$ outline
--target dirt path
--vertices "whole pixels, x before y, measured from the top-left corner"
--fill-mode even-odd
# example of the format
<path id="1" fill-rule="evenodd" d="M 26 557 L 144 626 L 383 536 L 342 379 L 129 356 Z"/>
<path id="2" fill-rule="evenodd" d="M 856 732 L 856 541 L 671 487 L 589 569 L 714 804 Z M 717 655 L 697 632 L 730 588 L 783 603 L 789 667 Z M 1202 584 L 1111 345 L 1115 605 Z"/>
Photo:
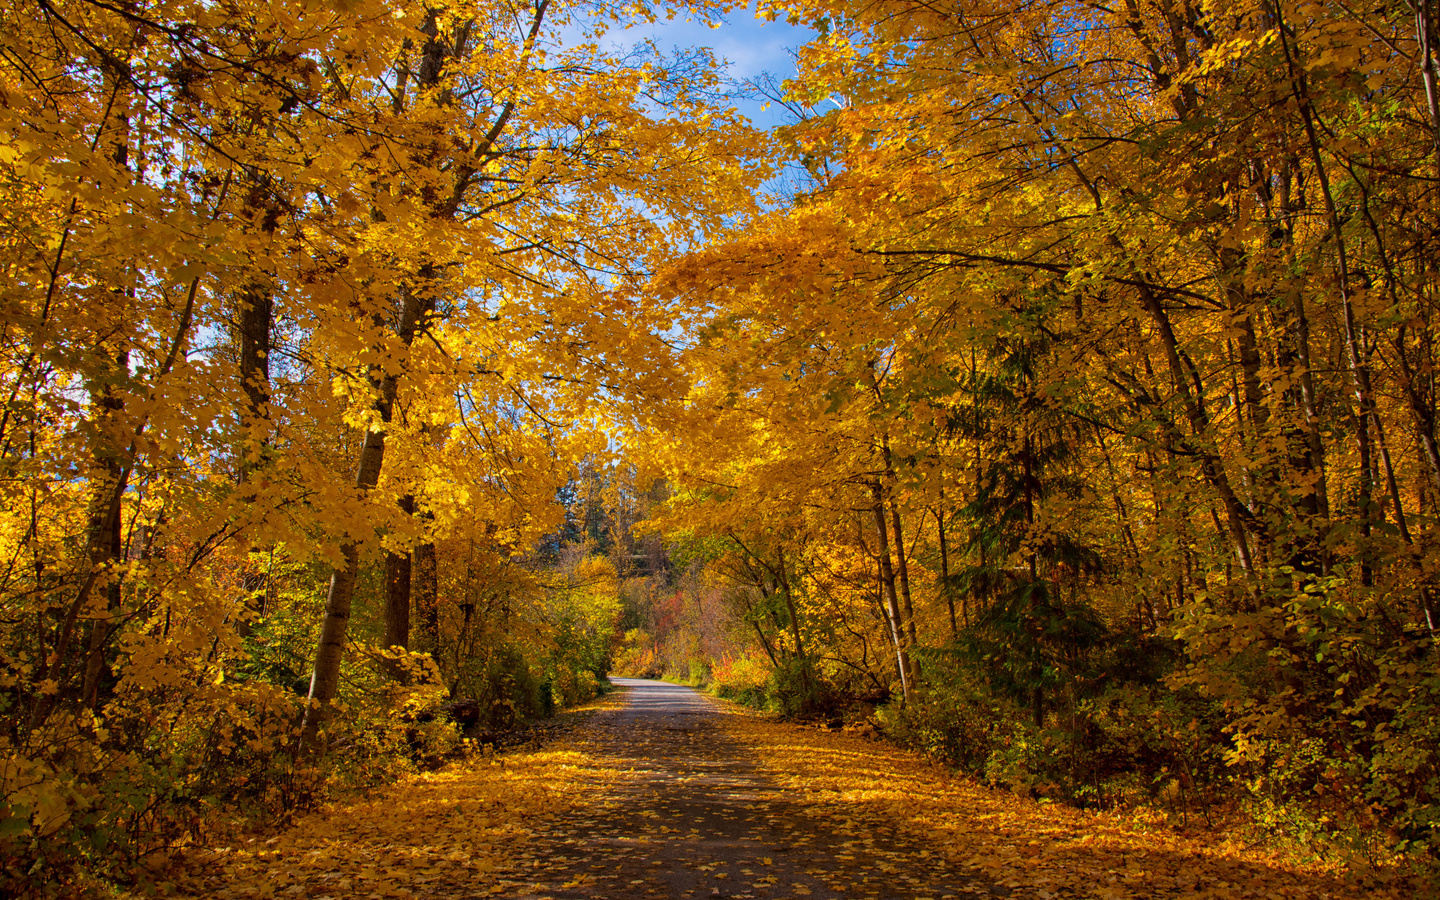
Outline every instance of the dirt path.
<path id="1" fill-rule="evenodd" d="M 1008 890 L 949 870 L 938 856 L 901 835 L 894 827 L 875 825 L 860 832 L 848 827 L 830 827 L 825 818 L 809 814 L 797 792 L 783 788 L 761 770 L 753 756 L 725 731 L 723 711 L 690 689 L 653 681 L 613 679 L 627 691 L 625 706 L 597 714 L 579 738 L 582 752 L 625 777 L 617 778 L 591 804 L 546 824 L 518 865 L 499 874 L 499 896 L 518 900 L 659 897 L 922 897 L 1007 894 Z M 848 819 L 834 819 L 833 826 L 849 826 Z"/>

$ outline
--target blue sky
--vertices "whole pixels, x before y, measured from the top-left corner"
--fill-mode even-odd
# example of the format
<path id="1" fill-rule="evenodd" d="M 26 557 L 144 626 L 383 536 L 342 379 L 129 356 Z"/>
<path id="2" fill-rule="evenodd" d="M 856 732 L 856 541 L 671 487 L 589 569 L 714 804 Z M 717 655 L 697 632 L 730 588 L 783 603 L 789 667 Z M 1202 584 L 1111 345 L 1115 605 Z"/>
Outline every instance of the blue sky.
<path id="1" fill-rule="evenodd" d="M 709 47 L 725 65 L 730 78 L 738 82 L 753 78 L 767 72 L 781 80 L 792 77 L 795 73 L 791 51 L 813 37 L 816 33 L 806 26 L 793 26 L 782 20 L 766 22 L 753 16 L 754 2 L 750 6 L 732 11 L 714 30 L 703 22 L 678 18 L 609 32 L 601 39 L 601 43 L 627 48 L 647 39 L 653 40 L 660 50 L 667 52 L 674 48 Z M 737 99 L 735 104 L 756 126 L 767 127 L 783 123 L 788 118 L 784 110 L 777 107 L 765 111 L 763 103 Z"/>

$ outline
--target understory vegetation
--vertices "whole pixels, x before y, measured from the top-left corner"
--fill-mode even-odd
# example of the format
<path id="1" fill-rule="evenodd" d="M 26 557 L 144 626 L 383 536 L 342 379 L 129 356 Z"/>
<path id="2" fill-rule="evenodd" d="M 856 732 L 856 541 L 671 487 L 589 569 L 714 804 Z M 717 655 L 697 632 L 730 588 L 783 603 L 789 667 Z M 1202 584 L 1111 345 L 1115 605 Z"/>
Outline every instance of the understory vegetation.
<path id="1" fill-rule="evenodd" d="M 849 611 L 854 620 L 816 627 L 800 612 L 807 657 L 783 657 L 789 622 L 777 608 L 762 616 L 773 633 L 757 639 L 756 596 L 717 577 L 708 600 L 723 607 L 714 631 L 702 635 L 663 610 L 705 603 L 682 590 L 664 598 L 645 628 L 630 631 L 617 659 L 619 671 L 702 686 L 723 698 L 829 728 L 878 735 L 917 749 L 991 786 L 1045 801 L 1104 811 L 1144 807 L 1163 813 L 1173 825 L 1231 829 L 1301 856 L 1381 869 L 1399 864 L 1423 875 L 1432 868 L 1436 777 L 1433 675 L 1409 668 L 1427 652 L 1423 639 L 1411 639 L 1389 655 L 1349 633 L 1316 636 L 1320 648 L 1345 640 L 1370 673 L 1354 701 L 1342 687 L 1358 678 L 1286 654 L 1284 667 L 1267 652 L 1219 654 L 1213 642 L 1202 652 L 1169 633 L 1129 634 L 1097 615 L 1083 642 L 1058 643 L 1029 683 L 1011 673 L 1013 641 L 996 642 L 993 624 L 980 618 L 929 646 L 915 645 L 906 697 L 894 661 L 883 658 L 886 628 L 876 587 L 865 605 Z M 797 609 L 809 611 L 808 583 L 797 576 Z M 1245 638 L 1232 631 L 1208 639 L 1228 644 Z M 1272 679 L 1307 688 L 1307 694 L 1275 687 Z M 1036 719 L 1035 683 L 1044 706 Z M 829 628 L 840 623 L 846 642 Z"/>

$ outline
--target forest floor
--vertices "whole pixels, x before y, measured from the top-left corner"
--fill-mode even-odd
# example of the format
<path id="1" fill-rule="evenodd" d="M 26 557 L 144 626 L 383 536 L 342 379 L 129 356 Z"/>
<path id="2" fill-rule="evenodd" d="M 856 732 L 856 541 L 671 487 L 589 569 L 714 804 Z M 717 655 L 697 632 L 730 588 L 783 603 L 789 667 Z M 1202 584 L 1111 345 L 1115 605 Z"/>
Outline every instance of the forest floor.
<path id="1" fill-rule="evenodd" d="M 911 753 L 857 736 L 780 723 L 715 703 L 683 687 L 617 678 L 626 693 L 613 696 L 554 745 L 465 762 L 318 812 L 281 834 L 188 854 L 173 871 L 176 895 L 223 898 L 499 898 L 509 900 L 708 898 L 839 900 L 846 898 L 1170 898 L 1397 898 L 1413 896 L 1402 888 L 1360 887 L 1331 872 L 1310 870 L 1212 834 L 1184 834 L 1136 820 L 1040 804 L 956 778 Z"/>

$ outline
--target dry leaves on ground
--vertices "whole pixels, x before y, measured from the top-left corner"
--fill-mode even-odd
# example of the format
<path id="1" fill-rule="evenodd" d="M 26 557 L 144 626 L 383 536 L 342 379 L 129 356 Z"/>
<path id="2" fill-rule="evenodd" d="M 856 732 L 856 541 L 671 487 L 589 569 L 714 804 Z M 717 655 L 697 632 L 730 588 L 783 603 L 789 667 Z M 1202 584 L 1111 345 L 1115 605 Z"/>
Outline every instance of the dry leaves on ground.
<path id="1" fill-rule="evenodd" d="M 229 844 L 183 854 L 164 875 L 161 890 L 182 897 L 204 897 L 219 900 L 268 900 L 272 898 L 404 898 L 443 897 L 449 900 L 490 895 L 501 882 L 492 874 L 517 860 L 533 838 L 533 824 L 590 801 L 613 775 L 601 769 L 583 750 L 564 745 L 467 759 L 436 772 L 418 774 L 386 788 L 329 804 L 279 834 L 248 837 Z M 622 704 L 619 696 L 607 698 L 566 716 L 578 723 L 591 709 Z"/>
<path id="2" fill-rule="evenodd" d="M 910 752 L 847 733 L 834 734 L 777 723 L 751 714 L 724 718 L 730 736 L 752 752 L 772 778 L 806 796 L 809 814 L 827 818 L 832 826 L 863 832 L 877 822 L 896 823 L 913 837 L 917 847 L 1012 892 L 1011 897 L 1090 897 L 1112 900 L 1163 898 L 1368 898 L 1407 900 L 1415 895 L 1403 886 L 1356 886 L 1334 871 L 1302 866 L 1265 850 L 1240 846 L 1221 835 L 1184 835 L 1118 814 L 1098 814 L 1036 802 L 952 776 L 938 766 Z M 878 858 L 876 866 L 893 866 L 903 881 L 906 868 Z"/>
<path id="3" fill-rule="evenodd" d="M 440 772 L 421 775 L 366 798 L 335 804 L 304 819 L 281 834 L 188 854 L 172 874 L 179 895 L 258 900 L 289 897 L 328 898 L 476 897 L 489 892 L 487 875 L 508 861 L 532 835 L 525 821 L 583 802 L 586 784 L 593 782 L 586 757 L 572 750 L 541 750 L 464 763 Z"/>

